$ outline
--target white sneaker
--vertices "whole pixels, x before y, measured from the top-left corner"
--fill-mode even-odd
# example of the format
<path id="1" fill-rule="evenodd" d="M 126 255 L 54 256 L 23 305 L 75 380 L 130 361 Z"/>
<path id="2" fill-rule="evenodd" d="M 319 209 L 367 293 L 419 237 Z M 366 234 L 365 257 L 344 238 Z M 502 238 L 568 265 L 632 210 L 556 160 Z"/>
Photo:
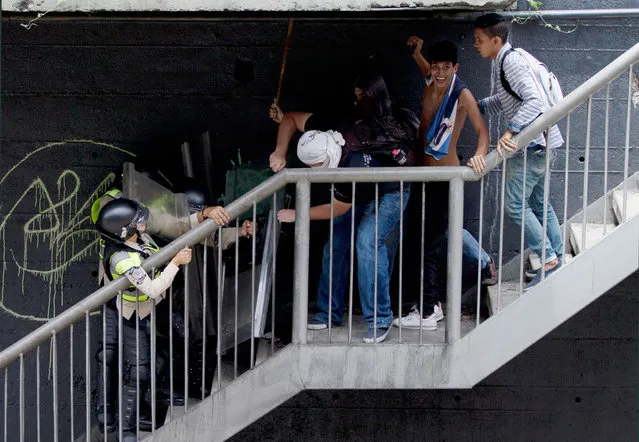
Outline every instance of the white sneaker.
<path id="1" fill-rule="evenodd" d="M 398 318 L 394 319 L 393 324 L 394 326 L 399 327 L 401 322 L 401 328 L 412 329 L 420 329 L 420 325 L 425 330 L 433 331 L 437 329 L 437 324 L 436 313 L 431 314 L 428 318 L 422 319 L 420 314 L 415 308 L 411 312 L 402 318 Z M 439 309 L 441 314 L 441 307 L 440 309 Z M 443 312 L 442 317 L 443 319 Z"/>
<path id="2" fill-rule="evenodd" d="M 434 315 L 437 322 L 438 322 L 444 319 L 444 314 L 441 305 L 441 303 L 439 303 L 434 306 Z"/>

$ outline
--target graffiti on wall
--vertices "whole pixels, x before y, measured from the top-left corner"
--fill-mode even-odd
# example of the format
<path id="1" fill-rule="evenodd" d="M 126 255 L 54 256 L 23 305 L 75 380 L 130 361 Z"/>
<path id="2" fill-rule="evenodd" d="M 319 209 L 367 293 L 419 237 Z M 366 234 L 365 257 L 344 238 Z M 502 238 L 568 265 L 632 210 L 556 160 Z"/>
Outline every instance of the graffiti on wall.
<path id="1" fill-rule="evenodd" d="M 30 152 L 14 164 L 0 179 L 0 192 L 3 196 L 0 208 L 0 250 L 2 262 L 0 269 L 0 308 L 13 317 L 35 321 L 45 321 L 55 316 L 65 305 L 65 290 L 69 285 L 65 279 L 73 265 L 86 259 L 97 261 L 98 234 L 90 224 L 90 210 L 92 202 L 108 189 L 115 179 L 115 173 L 95 173 L 100 178 L 93 176 L 83 178 L 77 170 L 80 166 L 75 166 L 86 153 L 96 158 L 107 154 L 123 161 L 136 155 L 112 144 L 85 140 L 67 140 L 60 142 L 47 143 Z"/>

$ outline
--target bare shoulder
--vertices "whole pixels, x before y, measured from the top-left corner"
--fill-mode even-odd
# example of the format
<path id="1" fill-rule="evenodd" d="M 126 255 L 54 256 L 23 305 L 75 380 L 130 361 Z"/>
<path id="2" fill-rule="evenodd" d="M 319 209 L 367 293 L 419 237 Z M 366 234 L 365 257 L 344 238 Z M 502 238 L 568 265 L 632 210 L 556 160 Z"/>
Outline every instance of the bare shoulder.
<path id="1" fill-rule="evenodd" d="M 477 106 L 475 97 L 473 95 L 471 91 L 467 88 L 466 88 L 462 90 L 462 91 L 459 98 L 459 102 L 462 108 L 468 109 L 471 107 Z"/>

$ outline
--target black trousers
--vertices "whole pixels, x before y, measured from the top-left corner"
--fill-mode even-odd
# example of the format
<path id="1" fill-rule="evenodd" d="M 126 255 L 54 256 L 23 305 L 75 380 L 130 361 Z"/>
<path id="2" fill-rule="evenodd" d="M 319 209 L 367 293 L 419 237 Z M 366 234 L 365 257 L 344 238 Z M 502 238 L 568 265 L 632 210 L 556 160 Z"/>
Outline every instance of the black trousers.
<path id="1" fill-rule="evenodd" d="M 440 258 L 445 237 L 448 226 L 449 182 L 427 182 L 423 187 L 421 183 L 413 183 L 410 201 L 407 210 L 407 233 L 405 242 L 408 246 L 404 262 L 409 263 L 403 277 L 408 279 L 405 292 L 409 299 L 416 304 L 419 310 L 419 286 L 421 277 L 422 229 L 422 206 L 424 209 L 424 216 L 423 223 L 424 227 L 423 250 L 424 269 L 423 290 L 423 313 L 425 317 L 433 313 L 433 308 L 443 298 L 439 287 L 440 267 Z M 422 189 L 424 189 L 425 201 L 422 195 Z"/>
<path id="2" fill-rule="evenodd" d="M 136 317 L 133 316 L 129 319 L 122 318 L 122 338 L 123 342 L 122 355 L 122 406 L 123 432 L 136 433 L 137 403 L 142 401 L 150 379 L 150 337 L 147 330 L 148 317 L 139 320 L 138 327 L 139 335 L 136 332 Z M 98 351 L 98 365 L 100 370 L 99 377 L 98 418 L 102 423 L 105 418 L 110 425 L 118 409 L 118 387 L 117 376 L 119 376 L 118 353 L 119 319 L 120 312 L 110 303 L 105 307 L 106 340 Z M 106 367 L 106 390 L 103 386 L 103 363 Z M 103 405 L 106 396 L 107 409 L 103 411 Z M 116 377 L 116 382 L 111 382 L 112 377 Z M 139 345 L 136 339 L 139 336 Z"/>

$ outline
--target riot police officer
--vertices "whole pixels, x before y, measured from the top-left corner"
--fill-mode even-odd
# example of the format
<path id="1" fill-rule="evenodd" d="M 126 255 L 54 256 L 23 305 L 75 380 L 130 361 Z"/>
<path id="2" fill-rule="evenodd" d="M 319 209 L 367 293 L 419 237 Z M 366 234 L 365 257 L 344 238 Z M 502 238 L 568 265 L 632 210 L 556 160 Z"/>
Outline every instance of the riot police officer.
<path id="1" fill-rule="evenodd" d="M 192 255 L 191 249 L 185 248 L 178 252 L 168 264 L 151 279 L 141 266 L 144 259 L 159 251 L 159 247 L 145 231 L 149 214 L 148 210 L 134 201 L 122 198 L 109 201 L 100 211 L 97 219 L 96 226 L 106 240 L 103 261 L 106 275 L 110 280 L 125 276 L 132 285 L 106 306 L 106 332 L 107 338 L 100 356 L 100 362 L 105 364 L 109 370 L 114 368 L 112 363 L 117 354 L 119 314 L 122 316 L 123 363 L 122 420 L 123 442 L 137 441 L 136 427 L 138 384 L 141 392 L 145 391 L 150 377 L 150 341 L 147 329 L 147 322 L 154 303 L 160 302 L 177 273 L 179 266 L 190 262 Z M 107 409 L 98 413 L 98 420 L 105 421 L 112 412 L 112 404 L 107 399 Z M 105 393 L 99 389 L 101 405 L 104 401 Z M 136 326 L 140 342 L 136 344 Z M 137 321 L 134 314 L 140 317 Z"/>

